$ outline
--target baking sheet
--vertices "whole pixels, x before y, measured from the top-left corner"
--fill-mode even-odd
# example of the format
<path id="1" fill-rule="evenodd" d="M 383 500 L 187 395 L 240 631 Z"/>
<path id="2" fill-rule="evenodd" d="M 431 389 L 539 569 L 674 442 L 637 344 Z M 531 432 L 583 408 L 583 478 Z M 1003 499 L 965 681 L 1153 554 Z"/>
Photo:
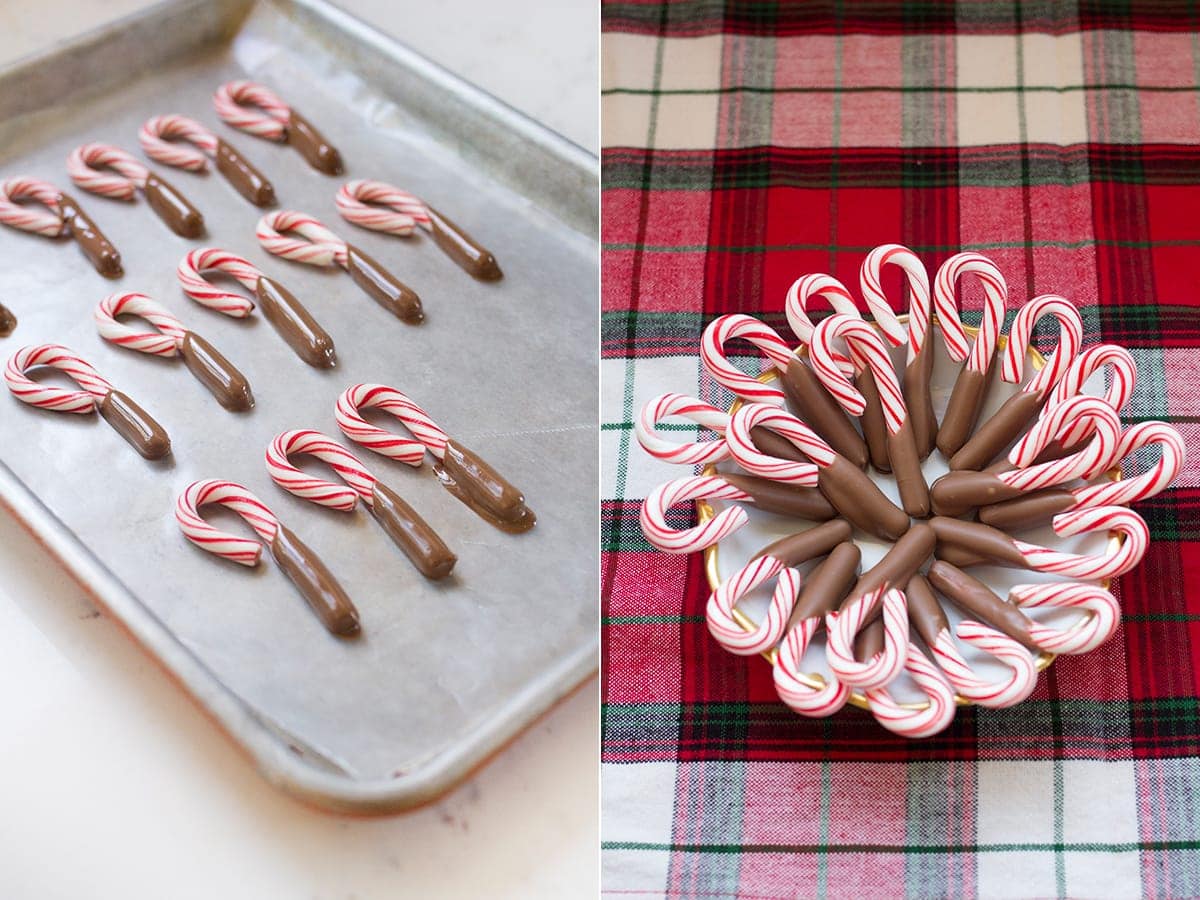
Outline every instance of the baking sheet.
<path id="1" fill-rule="evenodd" d="M 85 139 L 117 144 L 137 154 L 136 129 L 150 115 L 175 112 L 197 117 L 233 145 L 273 180 L 281 207 L 311 212 L 418 290 L 429 318 L 420 328 L 403 325 L 362 293 L 344 272 L 291 263 L 261 251 L 253 236 L 258 211 L 215 174 L 197 176 L 150 162 L 203 212 L 208 238 L 192 243 L 171 233 L 147 207 L 73 192 L 122 253 L 126 275 L 106 283 L 72 244 L 0 228 L 0 294 L 21 322 L 0 347 L 4 359 L 23 345 L 57 341 L 74 349 L 161 421 L 173 439 L 173 458 L 147 463 L 99 418 L 54 414 L 0 396 L 0 498 L 245 749 L 270 780 L 314 803 L 344 810 L 383 811 L 415 805 L 446 789 L 594 670 L 597 663 L 596 159 L 331 7 L 305 2 L 169 3 L 0 75 L 0 176 L 31 175 L 71 189 L 62 161 Z M 265 472 L 262 453 L 274 434 L 308 426 L 340 438 L 332 415 L 336 395 L 360 380 L 383 382 L 409 393 L 438 423 L 522 488 L 539 524 L 526 535 L 507 535 L 489 526 L 441 487 L 428 466 L 418 471 L 356 447 L 362 461 L 425 516 L 460 556 L 455 575 L 443 584 L 423 580 L 363 509 L 351 515 L 315 507 L 276 488 Z M 206 476 L 242 481 L 326 561 L 358 606 L 365 633 L 353 643 L 331 637 L 270 559 L 253 571 L 210 556 L 184 541 L 172 517 L 173 500 L 189 482 Z M 218 246 L 245 256 L 296 294 L 335 339 L 340 364 L 329 372 L 304 365 L 259 314 L 240 322 L 205 309 L 182 295 L 173 271 L 186 251 L 200 245 Z M 178 362 L 120 350 L 100 340 L 90 314 L 96 302 L 113 290 L 138 290 L 157 298 L 248 375 L 258 404 L 249 415 L 227 414 Z M 422 235 L 408 241 L 352 227 L 338 216 L 332 200 L 341 181 L 357 177 L 388 180 L 428 200 L 495 252 L 506 277 L 492 285 L 472 280 Z M 347 173 L 334 179 L 311 170 L 296 151 L 237 132 L 217 121 L 209 100 L 217 84 L 241 76 L 272 86 L 324 132 L 344 155 Z"/>

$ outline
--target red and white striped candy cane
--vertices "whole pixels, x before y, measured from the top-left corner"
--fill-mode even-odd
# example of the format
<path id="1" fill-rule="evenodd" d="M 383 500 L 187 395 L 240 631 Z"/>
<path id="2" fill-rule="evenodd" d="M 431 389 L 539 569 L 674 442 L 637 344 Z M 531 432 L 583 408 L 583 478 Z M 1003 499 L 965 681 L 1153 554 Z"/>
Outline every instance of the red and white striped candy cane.
<path id="1" fill-rule="evenodd" d="M 1067 482 L 1079 477 L 1090 478 L 1108 469 L 1119 457 L 1121 426 L 1116 414 L 1104 400 L 1089 396 L 1075 396 L 1059 404 L 1036 423 L 1011 451 L 1008 461 L 1018 468 L 996 474 L 998 480 L 1023 491 L 1033 491 Z M 1038 464 L 1032 463 L 1051 442 L 1078 428 L 1085 420 L 1094 436 L 1082 448 L 1064 457 Z"/>
<path id="2" fill-rule="evenodd" d="M 667 393 L 654 398 L 646 403 L 634 423 L 635 434 L 642 448 L 652 456 L 665 462 L 682 465 L 703 466 L 721 461 L 729 457 L 729 449 L 724 437 L 730 418 L 729 414 L 695 398 L 676 393 Z M 694 442 L 682 444 L 660 438 L 655 428 L 660 422 L 672 416 L 678 416 L 691 420 L 701 427 L 712 430 L 721 436 L 720 440 Z"/>
<path id="3" fill-rule="evenodd" d="M 915 643 L 909 642 L 903 666 L 926 698 L 926 704 L 915 708 L 897 702 L 886 687 L 877 688 L 866 691 L 866 696 L 871 713 L 882 726 L 892 732 L 911 739 L 925 738 L 941 732 L 952 722 L 956 711 L 954 692 L 950 684 L 939 668 L 927 659 Z"/>
<path id="4" fill-rule="evenodd" d="M 1109 639 L 1115 631 L 1120 620 L 1120 608 L 1112 594 L 1098 585 L 1075 582 L 1052 582 L 1046 583 L 1017 585 L 1010 589 L 1009 600 L 1023 609 L 1076 609 L 1089 615 L 1080 623 L 1061 628 L 1046 625 L 1031 619 L 1030 637 L 1044 651 L 1057 654 L 1079 654 L 1091 651 Z"/>
<path id="5" fill-rule="evenodd" d="M 137 190 L 144 186 L 151 172 L 129 153 L 116 146 L 99 143 L 86 143 L 76 148 L 68 155 L 66 165 L 68 175 L 75 184 L 91 193 L 116 199 L 133 200 Z M 102 169 L 114 169 L 117 174 Z"/>
<path id="6" fill-rule="evenodd" d="M 170 166 L 194 172 L 201 172 L 207 170 L 210 157 L 215 157 L 220 141 L 216 135 L 196 120 L 180 115 L 163 115 L 150 118 L 141 126 L 138 136 L 140 146 L 149 157 Z"/>
<path id="7" fill-rule="evenodd" d="M 967 359 L 966 369 L 977 372 L 987 372 L 996 348 L 1004 319 L 1008 293 L 1005 279 L 993 262 L 981 254 L 973 252 L 962 252 L 947 259 L 939 268 L 934 281 L 933 302 L 948 353 L 955 362 Z M 961 277 L 968 274 L 977 275 L 984 291 L 984 300 L 980 330 L 973 343 L 969 343 L 960 318 L 957 286 Z"/>
<path id="8" fill-rule="evenodd" d="M 749 519 L 746 512 L 738 506 L 730 506 L 719 512 L 708 521 L 687 529 L 674 529 L 668 522 L 668 511 L 678 504 L 702 499 L 753 502 L 749 495 L 732 485 L 719 475 L 707 476 L 692 476 L 669 481 L 653 489 L 644 500 L 639 515 L 639 521 L 644 535 L 653 546 L 662 551 L 674 554 L 685 554 L 695 552 L 717 543 L 745 525 Z"/>
<path id="9" fill-rule="evenodd" d="M 264 86 L 247 80 L 236 80 L 220 85 L 213 97 L 214 107 L 220 119 L 237 129 L 261 138 L 282 142 L 287 139 L 287 126 L 291 113 L 290 107 L 273 92 Z"/>
<path id="10" fill-rule="evenodd" d="M 850 698 L 850 689 L 833 677 L 823 677 L 824 685 L 818 689 L 814 689 L 802 679 L 801 661 L 816 631 L 823 624 L 821 616 L 814 616 L 801 621 L 788 630 L 779 646 L 773 673 L 774 684 L 780 697 L 789 708 L 800 714 L 811 717 L 826 717 L 840 710 Z"/>
<path id="11" fill-rule="evenodd" d="M 414 195 L 384 182 L 358 179 L 350 181 L 342 186 L 335 197 L 335 204 L 340 214 L 348 221 L 361 227 L 403 237 L 411 234 L 415 226 L 419 225 L 427 231 L 431 230 L 431 218 L 426 204 Z"/>
<path id="12" fill-rule="evenodd" d="M 835 313 L 853 316 L 861 316 L 850 291 L 837 279 L 827 274 L 815 273 L 798 278 L 790 287 L 785 298 L 785 314 L 793 332 L 803 346 L 809 346 L 815 326 L 808 312 L 809 305 L 813 298 L 819 296 L 825 299 Z M 850 374 L 849 359 L 841 355 L 838 362 L 844 372 Z"/>
<path id="13" fill-rule="evenodd" d="M 898 433 L 907 418 L 907 411 L 900 385 L 888 354 L 877 332 L 861 318 L 837 314 L 821 321 L 813 331 L 810 347 L 812 366 L 822 383 L 846 410 L 857 417 L 866 409 L 866 401 L 862 394 L 842 372 L 837 362 L 837 352 L 832 342 L 838 338 L 844 339 L 850 350 L 850 357 L 859 371 L 870 369 L 878 388 L 886 425 L 890 434 Z"/>
<path id="14" fill-rule="evenodd" d="M 931 299 L 929 278 L 923 264 L 911 250 L 899 244 L 887 244 L 874 248 L 865 258 L 860 270 L 860 286 L 863 297 L 885 339 L 894 348 L 908 342 L 907 360 L 911 362 L 923 351 L 931 320 Z M 897 265 L 904 273 L 909 289 L 909 318 L 907 327 L 900 323 L 887 298 L 882 285 L 882 268 L 887 265 Z"/>
<path id="15" fill-rule="evenodd" d="M 68 348 L 54 344 L 22 347 L 8 360 L 5 370 L 5 381 L 12 394 L 24 403 L 53 411 L 78 414 L 89 414 L 95 412 L 98 403 L 113 390 L 113 386 L 88 363 Z M 24 373 L 35 366 L 48 366 L 61 371 L 79 385 L 82 390 L 74 391 L 35 382 Z"/>
<path id="16" fill-rule="evenodd" d="M 746 471 L 776 481 L 810 487 L 817 486 L 818 469 L 831 465 L 836 458 L 836 454 L 829 445 L 799 419 L 784 410 L 758 403 L 748 403 L 740 408 L 730 420 L 726 433 L 726 442 L 732 456 Z M 810 459 L 811 463 L 779 459 L 762 453 L 753 442 L 751 431 L 758 426 L 766 427 L 788 440 Z"/>
<path id="17" fill-rule="evenodd" d="M 421 407 L 400 391 L 385 385 L 361 383 L 352 386 L 342 393 L 336 402 L 335 415 L 338 426 L 347 437 L 372 451 L 415 467 L 420 466 L 427 451 L 440 461 L 444 455 L 448 436 Z M 361 409 L 379 409 L 397 418 L 416 439 L 407 439 L 368 423 L 360 415 Z"/>
<path id="18" fill-rule="evenodd" d="M 727 358 L 725 344 L 736 337 L 745 340 L 761 351 L 775 368 L 783 372 L 795 357 L 791 350 L 774 329 L 753 317 L 742 314 L 732 314 L 719 317 L 709 324 L 702 335 L 700 353 L 703 366 L 713 379 L 740 397 L 756 402 L 783 406 L 785 393 L 775 386 L 763 383 L 737 369 Z"/>
<path id="19" fill-rule="evenodd" d="M 904 667 L 906 648 L 909 642 L 909 625 L 904 594 L 899 590 L 882 585 L 875 590 L 852 599 L 840 609 L 826 614 L 826 625 L 828 633 L 827 661 L 838 680 L 850 686 L 867 690 L 884 686 L 892 681 Z M 860 662 L 856 659 L 854 647 L 855 639 L 881 602 L 883 606 L 884 646 L 882 651 L 865 662 Z"/>
<path id="20" fill-rule="evenodd" d="M 1170 485 L 1181 469 L 1185 459 L 1185 444 L 1178 431 L 1165 423 L 1153 421 L 1134 424 L 1122 434 L 1116 455 L 1118 459 L 1126 459 L 1139 448 L 1158 446 L 1162 454 L 1153 467 L 1141 474 L 1118 481 L 1086 486 L 1070 491 L 1076 502 L 1072 509 L 1078 509 L 1112 505 L 1129 505 L 1156 495 Z"/>
<path id="21" fill-rule="evenodd" d="M 17 229 L 50 237 L 57 237 L 63 234 L 65 229 L 60 201 L 62 192 L 50 183 L 30 178 L 18 177 L 0 181 L 0 222 Z M 18 200 L 33 200 L 48 208 L 49 212 L 17 203 Z"/>
<path id="22" fill-rule="evenodd" d="M 1045 316 L 1054 316 L 1060 327 L 1058 343 L 1046 360 L 1044 365 L 1021 390 L 1025 392 L 1044 395 L 1065 375 L 1079 351 L 1082 341 L 1082 322 L 1075 306 L 1061 296 L 1046 294 L 1031 299 L 1017 312 L 1010 330 L 1001 373 L 1003 380 L 1010 383 L 1017 383 L 1021 381 L 1033 331 L 1038 321 Z"/>
<path id="23" fill-rule="evenodd" d="M 263 273 L 249 261 L 237 255 L 218 248 L 207 247 L 192 250 L 183 258 L 177 270 L 177 279 L 186 294 L 200 304 L 235 318 L 246 318 L 255 308 L 254 303 L 242 295 L 229 292 L 214 286 L 205 279 L 202 272 L 216 270 L 232 276 L 250 291 L 254 292 Z"/>
<path id="24" fill-rule="evenodd" d="M 752 560 L 728 578 L 712 592 L 706 606 L 706 619 L 709 632 L 724 649 L 739 655 L 751 655 L 763 652 L 775 646 L 783 636 L 800 589 L 802 579 L 800 573 L 771 555 Z M 753 590 L 771 578 L 776 579 L 771 601 L 766 615 L 753 631 L 746 631 L 733 616 L 733 611 L 738 602 Z"/>
<path id="25" fill-rule="evenodd" d="M 124 348 L 162 357 L 173 357 L 178 355 L 179 346 L 188 332 L 181 322 L 164 307 L 144 294 L 133 292 L 111 294 L 100 301 L 93 314 L 99 333 L 104 339 Z M 136 329 L 117 320 L 120 315 L 132 315 L 149 322 L 155 330 Z"/>
<path id="26" fill-rule="evenodd" d="M 992 708 L 1001 708 L 1014 705 L 1027 698 L 1035 688 L 1037 679 L 1035 660 L 1028 650 L 1011 638 L 979 622 L 967 620 L 960 623 L 957 629 L 957 636 L 971 646 L 993 657 L 1007 668 L 1009 674 L 993 680 L 981 677 L 962 656 L 948 630 L 942 629 L 931 649 L 938 664 L 949 681 L 959 694 L 981 706 Z"/>
<path id="27" fill-rule="evenodd" d="M 1126 538 L 1114 547 L 1110 546 L 1099 556 L 1073 554 L 1036 545 L 1013 539 L 1013 543 L 1025 558 L 1027 567 L 1037 571 L 1088 580 L 1098 580 L 1115 577 L 1128 572 L 1140 562 L 1148 548 L 1149 538 L 1148 528 L 1140 516 L 1127 508 L 1114 506 L 1105 506 L 1066 512 L 1053 517 L 1053 527 L 1056 534 L 1063 537 L 1108 530 L 1116 531 Z"/>
<path id="28" fill-rule="evenodd" d="M 246 521 L 264 542 L 269 543 L 274 540 L 280 526 L 279 521 L 266 505 L 242 485 L 228 481 L 210 479 L 193 482 L 177 499 L 175 514 L 177 522 L 187 539 L 205 551 L 248 567 L 254 567 L 260 561 L 262 546 L 260 541 L 219 530 L 200 517 L 199 511 L 203 506 L 215 503 L 230 509 Z"/>
<path id="29" fill-rule="evenodd" d="M 259 221 L 256 228 L 256 236 L 261 246 L 272 254 L 294 261 L 321 267 L 331 267 L 336 265 L 346 268 L 348 264 L 348 246 L 340 237 L 317 219 L 304 213 L 290 210 L 268 212 Z M 294 232 L 304 238 L 300 239 L 287 236 L 286 232 Z"/>
<path id="30" fill-rule="evenodd" d="M 288 431 L 277 436 L 266 449 L 266 462 L 268 473 L 275 483 L 293 495 L 335 510 L 348 511 L 355 509 L 360 498 L 369 506 L 373 504 L 373 491 L 377 480 L 356 457 L 335 441 L 317 431 L 304 429 Z M 293 466 L 288 457 L 293 454 L 308 454 L 328 464 L 346 484 L 339 484 L 307 474 Z"/>
<path id="31" fill-rule="evenodd" d="M 1104 398 L 1111 408 L 1119 413 L 1127 403 L 1136 385 L 1137 371 L 1135 362 L 1129 352 L 1123 348 L 1112 344 L 1099 344 L 1083 349 L 1076 357 L 1053 389 L 1042 412 L 1043 417 L 1055 406 L 1072 397 L 1080 395 L 1086 383 L 1095 373 L 1106 369 L 1109 376 Z M 1059 438 L 1064 447 L 1072 447 L 1087 436 L 1090 432 L 1090 426 L 1085 422 L 1076 425 Z"/>

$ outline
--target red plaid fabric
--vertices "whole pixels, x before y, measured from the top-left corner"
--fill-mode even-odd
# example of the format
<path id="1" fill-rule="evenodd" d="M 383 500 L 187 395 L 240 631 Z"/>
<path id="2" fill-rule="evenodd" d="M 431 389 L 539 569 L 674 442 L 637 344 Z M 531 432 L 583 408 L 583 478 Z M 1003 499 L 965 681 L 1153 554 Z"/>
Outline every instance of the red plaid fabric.
<path id="1" fill-rule="evenodd" d="M 604 890 L 615 896 L 793 897 L 1200 897 L 1200 650 L 1200 548 L 1196 514 L 1200 473 L 1200 291 L 1195 274 L 1200 231 L 1200 11 L 1183 4 L 831 3 L 612 2 L 604 5 L 602 423 Z M 931 271 L 961 248 L 985 252 L 1006 273 L 1013 310 L 1034 293 L 1061 292 L 1082 308 L 1088 340 L 1122 343 L 1138 361 L 1139 384 L 1124 417 L 1167 419 L 1182 431 L 1192 455 L 1175 488 L 1137 507 L 1152 529 L 1153 545 L 1142 565 L 1115 585 L 1125 623 L 1110 643 L 1088 655 L 1057 660 L 1028 702 L 1004 711 L 962 710 L 948 732 L 921 743 L 895 739 L 855 709 L 826 720 L 803 720 L 778 702 L 765 661 L 726 654 L 707 635 L 703 614 L 708 591 L 700 562 L 653 552 L 637 528 L 638 503 L 655 484 L 683 473 L 649 459 L 632 438 L 632 417 L 647 399 L 666 390 L 692 392 L 720 404 L 729 398 L 701 375 L 696 351 L 703 326 L 720 313 L 751 311 L 782 330 L 785 288 L 803 272 L 827 272 L 852 285 L 867 250 L 893 240 L 916 250 Z"/>

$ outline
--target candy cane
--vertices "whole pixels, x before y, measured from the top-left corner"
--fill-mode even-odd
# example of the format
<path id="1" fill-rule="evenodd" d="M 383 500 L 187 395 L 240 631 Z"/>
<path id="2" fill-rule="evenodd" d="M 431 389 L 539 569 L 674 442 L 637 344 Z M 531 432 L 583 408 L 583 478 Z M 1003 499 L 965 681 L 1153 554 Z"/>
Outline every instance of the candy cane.
<path id="1" fill-rule="evenodd" d="M 908 643 L 903 666 L 927 699 L 923 706 L 914 708 L 898 703 L 885 686 L 865 691 L 870 712 L 883 727 L 899 735 L 913 739 L 929 737 L 944 730 L 954 718 L 956 709 L 953 689 L 938 667 L 928 660 L 913 642 Z"/>
<path id="2" fill-rule="evenodd" d="M 719 475 L 709 476 L 696 476 L 672 480 L 654 488 L 644 500 L 639 515 L 639 520 L 643 534 L 654 547 L 667 553 L 684 554 L 695 552 L 714 545 L 742 527 L 748 522 L 748 516 L 742 508 L 732 505 L 721 511 L 708 521 L 686 529 L 673 529 L 668 522 L 668 511 L 677 504 L 698 500 L 750 501 L 749 495 Z"/>
<path id="3" fill-rule="evenodd" d="M 144 294 L 133 292 L 112 294 L 102 299 L 93 312 L 100 336 L 120 347 L 162 357 L 174 357 L 178 355 L 180 346 L 188 332 L 181 322 L 165 308 Z M 148 331 L 137 330 L 118 321 L 116 316 L 131 315 L 139 317 L 154 326 L 154 330 Z"/>
<path id="4" fill-rule="evenodd" d="M 729 448 L 723 436 L 730 420 L 729 414 L 695 398 L 676 393 L 668 393 L 657 396 L 646 403 L 634 423 L 635 434 L 642 448 L 653 457 L 668 463 L 693 466 L 705 466 L 729 458 Z M 658 436 L 656 426 L 665 419 L 677 415 L 720 435 L 721 439 L 713 441 L 699 441 L 683 444 L 668 441 Z"/>
<path id="5" fill-rule="evenodd" d="M 1108 640 L 1115 631 L 1120 620 L 1120 607 L 1110 592 L 1096 585 L 1073 582 L 1045 583 L 1017 585 L 1010 589 L 1009 599 L 1023 609 L 1049 608 L 1054 609 L 1076 609 L 1089 614 L 1083 622 L 1062 629 L 1044 624 L 1031 619 L 1029 629 L 1031 639 L 1044 651 L 1057 654 L 1079 654 L 1089 652 Z"/>
<path id="6" fill-rule="evenodd" d="M 26 177 L 15 177 L 0 182 L 0 222 L 16 229 L 54 238 L 69 234 L 99 274 L 107 277 L 117 277 L 123 274 L 120 254 L 74 199 L 50 183 Z M 45 206 L 50 212 L 18 203 L 19 200 L 32 200 Z"/>
<path id="7" fill-rule="evenodd" d="M 801 584 L 801 573 L 773 557 L 765 556 L 751 561 L 732 575 L 713 591 L 706 605 L 706 620 L 710 633 L 723 648 L 738 655 L 753 655 L 774 647 L 782 637 L 796 600 Z M 777 578 L 766 617 L 751 631 L 745 630 L 733 616 L 734 606 L 748 593 L 771 578 Z"/>
<path id="8" fill-rule="evenodd" d="M 754 402 L 783 406 L 786 395 L 782 390 L 741 372 L 729 361 L 725 351 L 725 344 L 736 337 L 745 340 L 761 351 L 775 368 L 783 372 L 796 357 L 774 329 L 750 316 L 742 314 L 723 315 L 712 321 L 702 334 L 700 352 L 702 365 L 714 380 L 738 396 Z"/>
<path id="9" fill-rule="evenodd" d="M 1009 461 L 1018 468 L 998 474 L 999 480 L 1020 491 L 1032 491 L 1066 482 L 1077 477 L 1089 479 L 1108 469 L 1120 456 L 1121 426 L 1114 409 L 1102 399 L 1084 395 L 1072 397 L 1047 410 L 1045 414 L 1014 447 L 1009 455 Z M 1063 445 L 1070 445 L 1069 434 L 1078 433 L 1082 429 L 1093 433 L 1093 438 L 1081 449 L 1064 457 L 1039 464 L 1031 464 L 1054 439 Z"/>
<path id="10" fill-rule="evenodd" d="M 1129 352 L 1123 348 L 1112 344 L 1099 344 L 1082 350 L 1076 357 L 1052 390 L 1042 413 L 1046 415 L 1050 409 L 1072 397 L 1081 395 L 1084 385 L 1096 372 L 1107 370 L 1109 375 L 1108 384 L 1104 395 L 1105 401 L 1114 411 L 1119 412 L 1125 407 L 1135 387 L 1137 374 L 1136 364 Z M 1059 439 L 1062 446 L 1071 448 L 1091 433 L 1088 423 L 1084 422 L 1072 428 Z"/>
<path id="11" fill-rule="evenodd" d="M 967 620 L 958 624 L 957 635 L 961 640 L 996 659 L 1008 668 L 1008 674 L 996 680 L 986 679 L 977 674 L 959 652 L 948 630 L 941 631 L 931 648 L 938 664 L 954 688 L 964 697 L 984 707 L 999 708 L 1015 705 L 1028 697 L 1036 687 L 1037 673 L 1034 660 L 1029 651 L 1009 637 L 978 622 Z"/>
<path id="12" fill-rule="evenodd" d="M 826 622 L 828 634 L 827 661 L 835 676 L 845 684 L 867 690 L 884 686 L 895 678 L 904 666 L 905 651 L 909 638 L 908 620 L 904 595 L 898 589 L 882 587 L 852 599 L 839 610 L 827 613 Z M 881 602 L 885 637 L 883 650 L 865 662 L 860 662 L 855 658 L 854 641 Z"/>
<path id="13" fill-rule="evenodd" d="M 196 120 L 180 115 L 163 115 L 150 118 L 141 126 L 138 136 L 140 146 L 149 157 L 170 166 L 196 173 L 207 171 L 210 158 L 217 161 L 217 167 L 231 185 L 249 201 L 257 206 L 271 206 L 275 201 L 274 187 L 262 174 L 228 144 Z"/>
<path id="14" fill-rule="evenodd" d="M 132 201 L 140 189 L 154 212 L 176 233 L 183 237 L 194 238 L 204 233 L 204 221 L 202 216 L 183 195 L 171 185 L 153 173 L 130 154 L 118 147 L 99 143 L 88 143 L 75 148 L 67 158 L 67 171 L 73 182 L 89 192 L 112 198 Z"/>
<path id="15" fill-rule="evenodd" d="M 213 286 L 203 276 L 202 272 L 215 270 L 231 276 L 252 292 L 256 291 L 260 280 L 265 275 L 256 267 L 244 258 L 220 249 L 209 247 L 190 251 L 180 263 L 177 269 L 177 279 L 186 294 L 201 305 L 235 318 L 248 317 L 255 307 L 253 302 L 239 294 L 232 293 Z"/>
<path id="16" fill-rule="evenodd" d="M 820 677 L 824 684 L 820 688 L 814 689 L 802 679 L 802 659 L 816 631 L 823 623 L 821 617 L 809 617 L 788 630 L 779 646 L 773 673 L 773 680 L 778 694 L 787 706 L 798 713 L 812 717 L 823 717 L 831 715 L 841 709 L 850 697 L 850 689 L 833 677 Z"/>
<path id="17" fill-rule="evenodd" d="M 816 296 L 823 296 L 835 313 L 858 317 L 860 313 L 850 292 L 838 279 L 826 274 L 817 273 L 804 276 L 793 282 L 788 291 L 785 300 L 785 314 L 792 330 L 803 347 L 810 344 L 815 326 L 808 312 L 809 303 Z M 851 371 L 848 357 L 838 354 L 839 367 L 849 375 Z"/>
<path id="18" fill-rule="evenodd" d="M 837 457 L 833 449 L 801 421 L 783 410 L 757 403 L 749 403 L 740 408 L 730 420 L 726 434 L 726 440 L 732 456 L 747 471 L 776 481 L 812 487 L 818 484 L 818 469 L 832 465 Z M 750 433 L 754 427 L 768 427 L 796 446 L 811 462 L 783 460 L 758 451 Z"/>
<path id="19" fill-rule="evenodd" d="M 295 145 L 312 167 L 327 174 L 339 174 L 344 170 L 340 155 L 311 124 L 267 87 L 247 80 L 236 80 L 221 85 L 214 94 L 213 103 L 219 118 L 233 127 L 260 138 Z"/>

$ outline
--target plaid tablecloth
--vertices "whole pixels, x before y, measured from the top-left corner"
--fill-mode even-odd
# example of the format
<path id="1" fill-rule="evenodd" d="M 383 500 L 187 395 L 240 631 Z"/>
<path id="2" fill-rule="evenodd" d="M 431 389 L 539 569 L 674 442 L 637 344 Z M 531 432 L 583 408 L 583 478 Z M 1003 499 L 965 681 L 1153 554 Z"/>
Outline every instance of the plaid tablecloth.
<path id="1" fill-rule="evenodd" d="M 603 889 L 613 896 L 791 897 L 1192 897 L 1200 895 L 1200 642 L 1200 553 L 1196 545 L 1200 347 L 1200 13 L 1195 4 L 788 3 L 608 2 L 603 10 L 603 630 Z M 1006 711 L 963 710 L 945 734 L 919 743 L 895 739 L 856 709 L 815 722 L 793 714 L 778 701 L 764 660 L 726 654 L 708 637 L 702 616 L 707 590 L 699 561 L 652 552 L 637 527 L 638 504 L 652 486 L 682 472 L 651 460 L 636 447 L 630 420 L 644 401 L 667 389 L 727 400 L 699 371 L 697 339 L 712 316 L 737 311 L 760 312 L 780 330 L 785 289 L 800 274 L 823 270 L 856 287 L 860 259 L 873 246 L 891 240 L 913 248 L 933 271 L 952 252 L 975 248 L 993 258 L 1008 278 L 1012 309 L 1036 292 L 1061 292 L 1082 307 L 1088 342 L 1113 341 L 1131 349 L 1141 377 L 1125 419 L 1164 418 L 1181 428 L 1193 456 L 1174 489 L 1140 506 L 1154 542 L 1141 567 L 1115 585 L 1125 622 L 1113 640 L 1088 656 L 1059 659 L 1027 702 Z"/>

